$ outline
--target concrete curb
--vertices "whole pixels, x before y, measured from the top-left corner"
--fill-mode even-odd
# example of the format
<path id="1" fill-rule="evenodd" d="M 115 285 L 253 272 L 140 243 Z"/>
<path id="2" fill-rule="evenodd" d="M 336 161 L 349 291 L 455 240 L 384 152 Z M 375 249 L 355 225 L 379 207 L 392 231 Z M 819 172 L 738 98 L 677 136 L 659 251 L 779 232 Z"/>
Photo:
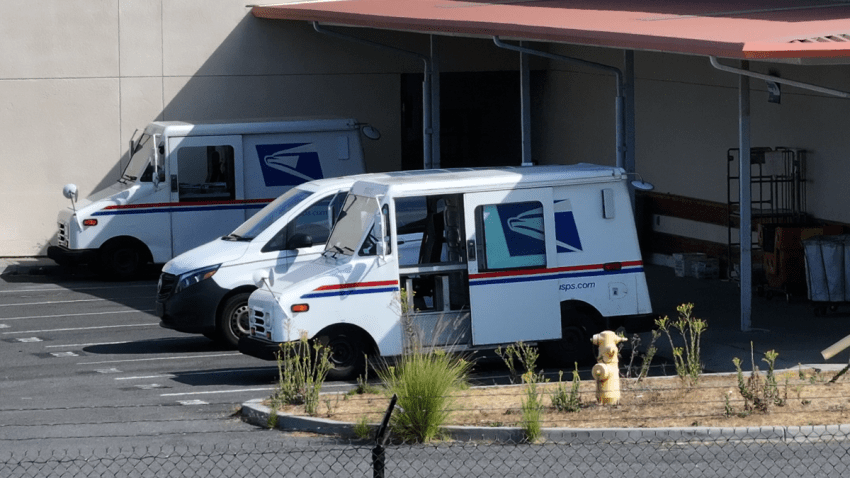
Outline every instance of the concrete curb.
<path id="1" fill-rule="evenodd" d="M 46 257 L 22 257 L 18 258 L 0 258 L 0 275 L 46 275 L 58 270 L 59 266 L 52 260 Z"/>
<path id="2" fill-rule="evenodd" d="M 670 442 L 716 442 L 720 440 L 732 442 L 751 441 L 798 442 L 809 442 L 814 439 L 831 441 L 850 440 L 850 424 L 784 427 L 692 427 L 670 428 L 602 428 L 598 429 L 552 428 L 542 430 L 542 439 L 546 442 L 584 444 Z M 335 421 L 327 419 L 279 414 L 274 428 L 284 431 L 295 431 L 338 436 L 349 438 L 356 437 L 353 423 Z M 524 442 L 525 438 L 523 430 L 517 427 L 484 427 L 451 426 L 443 428 L 453 440 L 462 441 Z M 254 399 L 242 404 L 241 414 L 245 422 L 268 429 L 270 409 L 262 404 L 263 399 Z"/>

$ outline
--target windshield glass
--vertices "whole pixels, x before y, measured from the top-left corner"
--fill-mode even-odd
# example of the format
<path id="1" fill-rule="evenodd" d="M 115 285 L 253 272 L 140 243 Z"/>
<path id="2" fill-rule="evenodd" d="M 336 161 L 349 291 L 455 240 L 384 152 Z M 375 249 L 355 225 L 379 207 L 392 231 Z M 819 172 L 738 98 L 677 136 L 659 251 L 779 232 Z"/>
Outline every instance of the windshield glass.
<path id="1" fill-rule="evenodd" d="M 378 211 L 378 202 L 376 198 L 360 196 L 349 194 L 346 199 L 340 213 L 336 224 L 327 243 L 325 251 L 335 254 L 353 255 L 366 230 L 370 229 Z"/>
<path id="2" fill-rule="evenodd" d="M 230 236 L 240 239 L 250 240 L 255 238 L 290 209 L 314 193 L 296 188 L 293 188 L 273 201 L 251 217 L 236 229 Z"/>
<path id="3" fill-rule="evenodd" d="M 143 133 L 140 138 L 134 151 L 131 151 L 131 158 L 122 175 L 121 181 L 136 181 L 139 177 L 142 182 L 151 182 L 152 178 L 154 157 L 154 143 L 153 138 L 150 134 Z"/>

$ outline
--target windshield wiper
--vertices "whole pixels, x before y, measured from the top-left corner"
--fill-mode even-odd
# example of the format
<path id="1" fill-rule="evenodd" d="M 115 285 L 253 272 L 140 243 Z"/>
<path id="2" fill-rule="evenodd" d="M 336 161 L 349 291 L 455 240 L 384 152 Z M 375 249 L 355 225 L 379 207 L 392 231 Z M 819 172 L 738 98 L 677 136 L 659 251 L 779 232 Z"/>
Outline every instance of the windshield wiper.
<path id="1" fill-rule="evenodd" d="M 332 245 L 322 253 L 323 257 L 327 253 L 332 253 L 332 258 L 336 258 L 339 253 L 345 254 L 346 250 L 353 252 L 353 249 L 346 246 L 344 248 L 337 245 Z"/>
<path id="2" fill-rule="evenodd" d="M 239 235 L 233 234 L 229 234 L 227 235 L 226 235 L 221 238 L 222 240 L 233 241 L 249 241 L 252 239 L 250 238 L 246 238 Z"/>

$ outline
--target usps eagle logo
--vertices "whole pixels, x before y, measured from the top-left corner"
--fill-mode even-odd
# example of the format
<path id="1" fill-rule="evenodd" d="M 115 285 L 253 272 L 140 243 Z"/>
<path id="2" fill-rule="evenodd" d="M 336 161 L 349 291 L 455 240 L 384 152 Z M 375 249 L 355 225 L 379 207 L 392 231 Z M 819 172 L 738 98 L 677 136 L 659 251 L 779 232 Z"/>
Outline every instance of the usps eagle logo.
<path id="1" fill-rule="evenodd" d="M 322 179 L 323 175 L 318 154 L 315 149 L 310 147 L 312 143 L 293 143 L 289 144 L 257 145 L 256 147 L 264 180 L 266 186 L 293 186 L 317 179 Z"/>
<path id="2" fill-rule="evenodd" d="M 555 201 L 555 221 L 556 249 L 558 253 L 569 252 L 579 252 L 583 250 L 575 220 L 569 199 Z M 507 224 L 509 229 L 513 232 L 540 241 L 545 241 L 543 213 L 542 206 L 521 213 L 508 219 Z"/>

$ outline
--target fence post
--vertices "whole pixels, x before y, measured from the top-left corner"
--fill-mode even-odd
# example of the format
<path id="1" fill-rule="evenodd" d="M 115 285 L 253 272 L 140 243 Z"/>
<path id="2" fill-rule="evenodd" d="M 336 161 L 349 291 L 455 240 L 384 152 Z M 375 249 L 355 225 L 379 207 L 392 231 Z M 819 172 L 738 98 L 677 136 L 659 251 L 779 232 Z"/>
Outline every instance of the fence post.
<path id="1" fill-rule="evenodd" d="M 372 451 L 373 478 L 384 478 L 385 464 L 385 445 L 388 437 L 389 423 L 390 417 L 397 401 L 397 395 L 393 394 L 388 408 L 376 433 L 375 441 L 376 443 Z"/>

